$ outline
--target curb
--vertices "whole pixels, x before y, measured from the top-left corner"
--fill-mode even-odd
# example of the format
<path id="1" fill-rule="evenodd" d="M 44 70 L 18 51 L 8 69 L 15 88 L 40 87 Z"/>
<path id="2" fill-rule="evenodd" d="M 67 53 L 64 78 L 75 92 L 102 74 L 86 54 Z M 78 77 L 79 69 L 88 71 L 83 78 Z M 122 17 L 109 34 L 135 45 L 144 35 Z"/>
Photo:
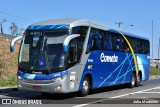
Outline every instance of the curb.
<path id="1" fill-rule="evenodd" d="M 0 87 L 0 93 L 4 93 L 11 92 L 18 91 L 18 89 L 15 85 L 15 87 Z"/>
<path id="2" fill-rule="evenodd" d="M 155 75 L 157 76 L 152 75 L 154 76 L 150 76 L 149 79 L 156 79 L 160 78 L 160 75 Z"/>

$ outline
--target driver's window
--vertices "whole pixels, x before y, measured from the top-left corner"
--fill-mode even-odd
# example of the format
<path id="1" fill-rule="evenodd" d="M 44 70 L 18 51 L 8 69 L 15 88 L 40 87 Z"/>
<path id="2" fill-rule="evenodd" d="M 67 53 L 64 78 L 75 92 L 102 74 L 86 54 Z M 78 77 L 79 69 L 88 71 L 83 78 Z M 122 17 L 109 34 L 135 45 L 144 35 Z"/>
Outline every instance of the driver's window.
<path id="1" fill-rule="evenodd" d="M 78 55 L 77 49 L 78 51 L 77 43 L 76 39 L 74 39 L 70 41 L 69 46 L 68 60 L 68 63 L 71 64 L 75 64 L 78 60 L 77 53 Z"/>

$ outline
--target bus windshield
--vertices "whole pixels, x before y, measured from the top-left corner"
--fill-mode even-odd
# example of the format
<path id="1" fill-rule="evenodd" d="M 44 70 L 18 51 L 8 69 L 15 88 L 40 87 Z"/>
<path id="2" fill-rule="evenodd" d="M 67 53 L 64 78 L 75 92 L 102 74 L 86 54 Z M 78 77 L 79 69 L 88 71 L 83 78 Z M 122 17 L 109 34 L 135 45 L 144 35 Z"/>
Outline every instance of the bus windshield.
<path id="1" fill-rule="evenodd" d="M 64 68 L 65 66 L 66 57 L 64 52 L 63 49 L 63 44 L 65 37 L 69 34 L 68 30 L 63 30 L 59 31 L 60 30 L 56 31 L 27 31 L 27 33 L 21 45 L 20 53 L 19 58 L 19 67 L 24 68 L 27 70 L 42 71 L 44 70 L 45 71 L 53 72 L 58 69 L 60 68 Z"/>

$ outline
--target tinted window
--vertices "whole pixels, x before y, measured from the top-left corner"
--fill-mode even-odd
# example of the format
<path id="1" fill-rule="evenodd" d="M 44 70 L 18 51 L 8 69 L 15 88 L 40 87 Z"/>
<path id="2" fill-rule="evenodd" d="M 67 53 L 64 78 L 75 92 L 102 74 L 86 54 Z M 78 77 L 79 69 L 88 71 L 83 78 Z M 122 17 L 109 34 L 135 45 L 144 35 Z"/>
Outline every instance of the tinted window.
<path id="1" fill-rule="evenodd" d="M 114 32 L 109 32 L 92 28 L 90 32 L 89 41 L 88 39 L 87 53 L 92 52 L 90 51 L 102 49 L 112 51 L 127 52 L 131 52 L 131 51 L 128 44 L 121 34 L 113 33 Z M 149 41 L 141 39 L 139 39 L 134 37 L 130 37 L 125 35 L 125 36 L 131 45 L 135 53 L 145 54 L 149 53 L 150 49 L 149 45 Z"/>
<path id="2" fill-rule="evenodd" d="M 109 32 L 104 32 L 104 36 L 103 34 L 102 39 L 103 46 L 102 44 L 103 48 L 103 49 L 108 50 L 112 50 L 112 46 L 111 35 Z"/>
<path id="3" fill-rule="evenodd" d="M 86 36 L 88 29 L 88 27 L 84 26 L 80 26 L 76 27 L 73 27 L 71 33 L 72 34 L 80 34 L 82 36 Z"/>
<path id="4" fill-rule="evenodd" d="M 150 42 L 146 40 L 142 42 L 142 53 L 146 54 L 149 53 L 150 48 L 149 43 Z"/>
<path id="5" fill-rule="evenodd" d="M 135 53 L 145 54 L 149 53 L 150 48 L 149 45 L 149 41 L 136 38 L 132 37 L 127 37 Z"/>
<path id="6" fill-rule="evenodd" d="M 124 48 L 123 43 L 123 37 L 121 35 L 112 33 L 112 40 L 113 50 L 116 51 L 123 51 L 123 46 Z"/>
<path id="7" fill-rule="evenodd" d="M 97 29 L 93 28 L 92 28 L 90 32 L 88 43 L 87 49 L 87 53 L 92 52 L 90 51 L 101 49 L 102 45 L 101 47 L 101 40 L 102 36 L 101 38 L 102 34 L 101 36 L 100 33 L 101 31 Z"/>
<path id="8" fill-rule="evenodd" d="M 78 48 L 77 50 L 78 46 L 77 48 L 77 43 L 76 39 L 74 39 L 70 41 L 69 46 L 69 51 L 68 56 L 69 54 L 68 61 L 69 64 L 75 63 L 79 60 L 77 60 Z"/>
<path id="9" fill-rule="evenodd" d="M 75 38 L 70 41 L 69 46 L 68 61 L 68 66 L 70 67 L 79 62 L 81 57 L 84 43 L 86 35 L 87 35 L 88 27 L 83 26 L 79 26 L 77 27 L 73 27 L 71 33 L 72 34 L 80 34 L 80 36 Z"/>

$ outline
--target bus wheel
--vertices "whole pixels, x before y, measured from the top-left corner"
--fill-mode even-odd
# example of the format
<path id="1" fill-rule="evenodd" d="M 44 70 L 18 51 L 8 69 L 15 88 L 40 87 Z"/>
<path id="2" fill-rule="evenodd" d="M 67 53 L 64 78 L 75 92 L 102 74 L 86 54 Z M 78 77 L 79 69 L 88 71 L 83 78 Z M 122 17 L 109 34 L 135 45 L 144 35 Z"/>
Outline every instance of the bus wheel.
<path id="1" fill-rule="evenodd" d="M 136 82 L 136 78 L 134 73 L 132 73 L 132 79 L 131 77 L 130 87 L 133 88 L 135 86 Z"/>
<path id="2" fill-rule="evenodd" d="M 89 78 L 87 77 L 85 77 L 82 84 L 82 89 L 79 93 L 80 96 L 82 97 L 88 95 L 90 87 Z"/>
<path id="3" fill-rule="evenodd" d="M 137 75 L 135 86 L 137 87 L 140 86 L 141 79 L 140 75 L 141 77 L 140 73 L 138 73 L 138 77 Z"/>

